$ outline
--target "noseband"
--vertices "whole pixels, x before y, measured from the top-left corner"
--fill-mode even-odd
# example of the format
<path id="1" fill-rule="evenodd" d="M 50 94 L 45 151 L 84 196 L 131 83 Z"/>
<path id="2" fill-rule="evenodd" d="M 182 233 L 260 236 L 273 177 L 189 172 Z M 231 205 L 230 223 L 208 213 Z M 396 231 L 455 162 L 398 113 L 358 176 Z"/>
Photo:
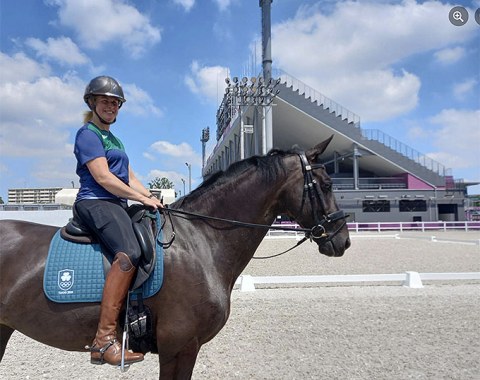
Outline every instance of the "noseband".
<path id="1" fill-rule="evenodd" d="M 302 166 L 302 171 L 304 175 L 304 188 L 301 207 L 302 210 L 305 203 L 306 193 L 308 195 L 312 211 L 312 217 L 316 225 L 309 230 L 306 234 L 306 237 L 316 241 L 317 240 L 325 239 L 325 243 L 331 241 L 340 231 L 346 224 L 345 220 L 348 216 L 341 210 L 326 215 L 326 205 L 324 199 L 321 194 L 317 181 L 314 179 L 312 171 L 316 169 L 325 169 L 324 164 L 310 164 L 304 152 L 298 153 Z M 332 233 L 327 233 L 325 226 L 336 222 L 343 219 L 345 221 Z M 324 213 L 321 219 L 315 209 L 315 200 L 317 201 Z"/>

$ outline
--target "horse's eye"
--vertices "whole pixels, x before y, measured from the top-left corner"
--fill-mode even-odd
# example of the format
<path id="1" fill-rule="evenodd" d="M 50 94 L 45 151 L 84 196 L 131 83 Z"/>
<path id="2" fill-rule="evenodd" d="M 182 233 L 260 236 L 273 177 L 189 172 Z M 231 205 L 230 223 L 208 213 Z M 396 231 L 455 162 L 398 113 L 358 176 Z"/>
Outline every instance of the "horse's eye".
<path id="1" fill-rule="evenodd" d="M 332 189 L 332 182 L 324 182 L 322 186 L 323 190 L 327 192 L 331 191 Z"/>

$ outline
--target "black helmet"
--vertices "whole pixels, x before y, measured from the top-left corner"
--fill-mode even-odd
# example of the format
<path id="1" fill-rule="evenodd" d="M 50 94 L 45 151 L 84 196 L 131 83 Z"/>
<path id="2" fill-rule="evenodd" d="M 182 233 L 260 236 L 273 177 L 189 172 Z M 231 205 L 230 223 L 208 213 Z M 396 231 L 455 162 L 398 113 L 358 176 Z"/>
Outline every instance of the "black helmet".
<path id="1" fill-rule="evenodd" d="M 88 99 L 93 96 L 97 95 L 101 95 L 114 97 L 120 100 L 120 107 L 126 100 L 124 96 L 123 90 L 119 83 L 113 78 L 108 76 L 99 76 L 92 79 L 85 89 L 84 100 L 89 106 Z"/>

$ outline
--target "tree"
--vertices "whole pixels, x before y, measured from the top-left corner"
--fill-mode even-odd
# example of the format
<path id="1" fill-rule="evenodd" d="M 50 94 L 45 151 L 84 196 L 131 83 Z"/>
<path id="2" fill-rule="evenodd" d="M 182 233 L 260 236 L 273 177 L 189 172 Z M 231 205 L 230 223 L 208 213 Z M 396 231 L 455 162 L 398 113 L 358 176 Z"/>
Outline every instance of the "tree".
<path id="1" fill-rule="evenodd" d="M 4 204 L 3 198 L 0 196 L 0 204 Z"/>
<path id="2" fill-rule="evenodd" d="M 166 178 L 164 177 L 161 178 L 157 177 L 152 180 L 152 181 L 148 183 L 148 187 L 152 189 L 173 189 L 175 184 Z"/>

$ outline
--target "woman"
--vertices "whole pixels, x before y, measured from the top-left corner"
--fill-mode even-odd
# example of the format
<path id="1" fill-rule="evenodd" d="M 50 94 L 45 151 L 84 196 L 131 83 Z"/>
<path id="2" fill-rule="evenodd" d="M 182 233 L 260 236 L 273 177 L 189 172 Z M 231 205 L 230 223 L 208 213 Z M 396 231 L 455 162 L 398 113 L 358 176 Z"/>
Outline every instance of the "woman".
<path id="1" fill-rule="evenodd" d="M 99 322 L 96 335 L 91 348 L 91 363 L 119 365 L 121 361 L 121 345 L 116 338 L 118 316 L 127 294 L 136 270 L 140 256 L 140 251 L 130 218 L 126 213 L 127 199 L 137 201 L 154 209 L 163 207 L 160 201 L 147 190 L 135 176 L 121 141 L 110 132 L 110 126 L 115 122 L 120 108 L 125 101 L 123 90 L 116 80 L 107 76 L 100 76 L 91 80 L 85 91 L 84 100 L 91 110 L 85 113 L 84 124 L 77 133 L 75 143 L 74 152 L 77 159 L 77 173 L 80 178 L 80 187 L 74 207 L 79 219 L 96 234 L 113 259 L 111 268 L 106 278 L 102 298 Z M 128 364 L 144 360 L 142 353 L 125 352 L 124 364 Z"/>

